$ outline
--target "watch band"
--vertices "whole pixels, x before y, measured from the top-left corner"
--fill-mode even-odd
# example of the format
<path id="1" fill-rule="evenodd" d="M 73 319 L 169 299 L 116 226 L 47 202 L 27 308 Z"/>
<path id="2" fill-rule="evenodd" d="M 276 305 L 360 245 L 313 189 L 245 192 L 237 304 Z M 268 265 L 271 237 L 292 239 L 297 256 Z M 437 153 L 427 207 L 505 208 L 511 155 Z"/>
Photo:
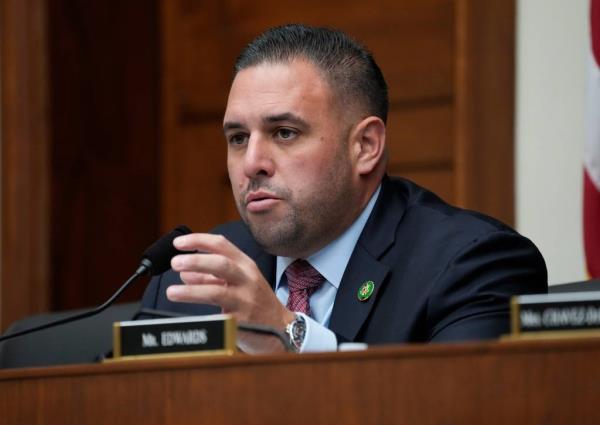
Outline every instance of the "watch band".
<path id="1" fill-rule="evenodd" d="M 306 321 L 302 315 L 296 314 L 296 318 L 290 323 L 286 327 L 285 331 L 289 339 L 290 344 L 294 349 L 295 352 L 299 352 L 302 345 L 304 341 L 306 333 Z"/>

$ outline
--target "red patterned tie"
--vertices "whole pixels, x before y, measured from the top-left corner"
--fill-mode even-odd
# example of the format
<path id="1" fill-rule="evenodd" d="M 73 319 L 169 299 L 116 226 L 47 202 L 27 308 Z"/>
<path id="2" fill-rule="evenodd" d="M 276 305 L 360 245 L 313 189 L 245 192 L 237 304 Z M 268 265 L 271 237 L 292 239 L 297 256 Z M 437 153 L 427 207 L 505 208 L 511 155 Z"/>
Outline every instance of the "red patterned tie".
<path id="1" fill-rule="evenodd" d="M 289 296 L 287 304 L 288 309 L 295 312 L 301 312 L 310 315 L 310 309 L 309 298 L 321 285 L 325 280 L 323 276 L 306 261 L 300 259 L 295 261 L 287 267 L 285 271 L 288 282 Z"/>

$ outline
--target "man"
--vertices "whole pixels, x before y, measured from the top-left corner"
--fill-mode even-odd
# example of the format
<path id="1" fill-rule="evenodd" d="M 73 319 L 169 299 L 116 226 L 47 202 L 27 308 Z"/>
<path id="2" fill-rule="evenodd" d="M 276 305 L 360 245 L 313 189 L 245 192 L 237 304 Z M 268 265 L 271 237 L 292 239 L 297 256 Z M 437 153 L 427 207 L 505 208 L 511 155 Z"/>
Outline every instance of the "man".
<path id="1" fill-rule="evenodd" d="M 512 294 L 547 291 L 545 262 L 533 244 L 508 227 L 488 217 L 449 206 L 429 192 L 408 181 L 387 178 L 385 140 L 388 103 L 386 82 L 369 52 L 339 31 L 291 25 L 269 30 L 250 44 L 238 59 L 223 123 L 228 152 L 228 169 L 234 196 L 243 222 L 222 225 L 211 234 L 192 234 L 175 239 L 176 248 L 197 253 L 174 256 L 171 271 L 152 281 L 144 297 L 144 306 L 193 314 L 206 311 L 199 305 L 211 304 L 240 321 L 268 325 L 288 333 L 291 342 L 299 351 L 334 350 L 341 341 L 376 343 L 447 341 L 494 338 L 508 331 L 508 301 Z M 259 339 L 246 338 L 243 342 L 249 351 L 275 349 Z"/>

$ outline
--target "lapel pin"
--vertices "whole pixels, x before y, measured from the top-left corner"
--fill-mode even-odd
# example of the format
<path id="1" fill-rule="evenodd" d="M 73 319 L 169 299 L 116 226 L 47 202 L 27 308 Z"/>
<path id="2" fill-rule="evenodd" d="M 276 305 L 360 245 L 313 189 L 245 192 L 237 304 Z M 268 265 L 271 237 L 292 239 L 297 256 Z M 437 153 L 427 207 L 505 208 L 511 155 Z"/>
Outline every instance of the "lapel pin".
<path id="1" fill-rule="evenodd" d="M 369 299 L 373 292 L 375 287 L 374 282 L 369 280 L 370 281 L 365 281 L 360 287 L 358 291 L 358 297 L 359 301 L 363 302 Z"/>

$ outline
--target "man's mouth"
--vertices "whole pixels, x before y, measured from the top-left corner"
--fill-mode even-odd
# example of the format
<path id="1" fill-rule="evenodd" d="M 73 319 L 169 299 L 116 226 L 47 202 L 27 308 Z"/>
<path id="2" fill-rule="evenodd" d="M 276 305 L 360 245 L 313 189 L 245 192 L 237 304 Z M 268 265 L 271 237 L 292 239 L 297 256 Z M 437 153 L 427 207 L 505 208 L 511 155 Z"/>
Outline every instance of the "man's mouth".
<path id="1" fill-rule="evenodd" d="M 265 191 L 256 191 L 248 194 L 245 199 L 246 210 L 250 212 L 265 212 L 271 209 L 276 203 L 280 201 L 280 198 L 273 194 Z"/>

